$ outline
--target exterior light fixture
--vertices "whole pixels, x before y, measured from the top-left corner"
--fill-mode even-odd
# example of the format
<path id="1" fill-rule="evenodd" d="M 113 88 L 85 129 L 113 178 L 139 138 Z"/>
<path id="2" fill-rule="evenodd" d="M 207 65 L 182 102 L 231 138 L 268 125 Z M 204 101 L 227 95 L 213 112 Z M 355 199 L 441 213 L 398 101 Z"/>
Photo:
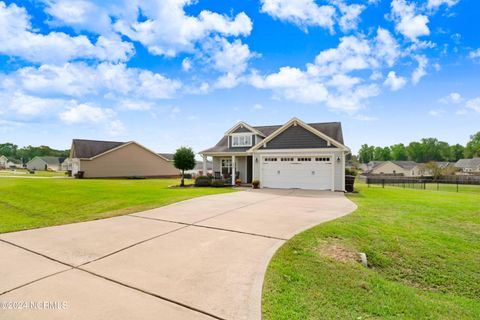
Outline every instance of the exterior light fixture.
<path id="1" fill-rule="evenodd" d="M 342 161 L 341 160 L 340 156 L 337 156 L 337 160 L 336 158 L 337 162 L 338 162 Z"/>

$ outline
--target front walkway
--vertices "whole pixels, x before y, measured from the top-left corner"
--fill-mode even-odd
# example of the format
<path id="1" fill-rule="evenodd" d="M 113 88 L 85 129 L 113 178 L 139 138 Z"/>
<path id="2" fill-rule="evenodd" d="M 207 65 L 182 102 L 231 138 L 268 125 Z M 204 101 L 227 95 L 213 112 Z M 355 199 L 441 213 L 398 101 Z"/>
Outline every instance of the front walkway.
<path id="1" fill-rule="evenodd" d="M 0 319 L 126 319 L 261 319 L 261 290 L 266 267 L 273 254 L 285 241 L 301 231 L 323 222 L 343 216 L 353 211 L 357 207 L 340 193 L 291 190 L 256 190 L 197 198 L 149 211 L 107 219 L 0 235 Z"/>

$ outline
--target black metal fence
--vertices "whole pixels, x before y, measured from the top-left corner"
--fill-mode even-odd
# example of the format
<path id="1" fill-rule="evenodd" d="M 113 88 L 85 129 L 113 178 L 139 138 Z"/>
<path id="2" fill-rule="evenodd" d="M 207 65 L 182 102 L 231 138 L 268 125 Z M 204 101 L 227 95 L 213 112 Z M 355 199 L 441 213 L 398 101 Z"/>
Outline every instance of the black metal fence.
<path id="1" fill-rule="evenodd" d="M 465 192 L 468 191 L 480 193 L 480 176 L 445 176 L 438 179 L 435 179 L 431 177 L 421 177 L 415 178 L 411 177 L 379 176 L 367 176 L 365 177 L 368 187 L 372 186 L 385 188 L 386 186 L 392 187 L 429 190 Z"/>

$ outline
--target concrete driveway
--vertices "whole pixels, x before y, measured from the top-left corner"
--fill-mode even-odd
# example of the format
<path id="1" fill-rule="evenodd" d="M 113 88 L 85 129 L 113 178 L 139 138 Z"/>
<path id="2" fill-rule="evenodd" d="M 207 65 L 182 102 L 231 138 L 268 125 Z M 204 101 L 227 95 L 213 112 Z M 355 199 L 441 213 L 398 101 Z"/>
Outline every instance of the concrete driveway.
<path id="1" fill-rule="evenodd" d="M 355 210 L 356 206 L 339 193 L 292 190 L 254 190 L 197 198 L 149 211 L 107 219 L 0 235 L 0 319 L 127 319 L 261 319 L 261 294 L 264 275 L 269 261 L 277 249 L 292 236 L 317 224 L 343 216 Z"/>

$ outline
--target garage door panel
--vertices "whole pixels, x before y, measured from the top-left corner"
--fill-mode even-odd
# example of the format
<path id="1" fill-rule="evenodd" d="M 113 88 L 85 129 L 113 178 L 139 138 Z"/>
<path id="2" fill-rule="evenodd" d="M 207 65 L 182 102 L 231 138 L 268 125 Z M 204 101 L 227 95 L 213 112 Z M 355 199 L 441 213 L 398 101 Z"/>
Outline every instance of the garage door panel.
<path id="1" fill-rule="evenodd" d="M 321 161 L 315 161 L 315 157 L 309 156 L 295 156 L 295 159 L 304 157 L 312 158 L 312 161 L 295 162 L 287 161 L 263 161 L 262 172 L 263 186 L 271 188 L 300 188 L 305 189 L 328 190 L 332 188 L 332 163 Z M 275 158 L 280 159 L 280 156 L 269 156 L 269 158 Z"/>

